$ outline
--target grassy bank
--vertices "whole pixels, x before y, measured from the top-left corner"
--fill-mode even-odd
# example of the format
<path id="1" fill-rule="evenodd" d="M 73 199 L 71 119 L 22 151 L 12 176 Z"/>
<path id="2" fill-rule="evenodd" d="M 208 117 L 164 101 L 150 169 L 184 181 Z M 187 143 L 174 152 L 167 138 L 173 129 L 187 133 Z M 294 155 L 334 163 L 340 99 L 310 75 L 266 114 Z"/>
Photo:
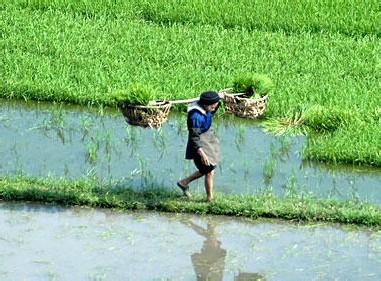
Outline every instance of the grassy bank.
<path id="1" fill-rule="evenodd" d="M 267 74 L 276 84 L 276 93 L 271 97 L 265 117 L 277 119 L 290 118 L 317 105 L 327 108 L 327 113 L 354 112 L 349 121 L 337 130 L 321 133 L 309 143 L 305 156 L 312 159 L 380 166 L 381 160 L 378 141 L 381 137 L 380 122 L 381 92 L 381 42 L 374 28 L 363 36 L 347 36 L 352 32 L 313 32 L 286 13 L 284 19 L 301 26 L 298 32 L 290 34 L 279 28 L 260 28 L 226 29 L 223 25 L 201 20 L 199 25 L 196 19 L 182 21 L 182 11 L 176 8 L 164 10 L 165 1 L 135 3 L 122 1 L 72 1 L 68 0 L 46 1 L 19 1 L 4 1 L 0 10 L 1 77 L 0 97 L 66 102 L 92 105 L 96 104 L 116 106 L 111 94 L 126 89 L 133 81 L 149 84 L 171 99 L 193 98 L 206 89 L 221 89 L 230 85 L 232 77 L 241 72 L 255 72 Z M 173 24 L 163 26 L 159 18 L 148 23 L 139 18 L 143 12 L 150 9 L 172 17 L 179 14 L 179 20 L 170 20 Z M 200 1 L 190 1 L 183 9 L 194 9 L 189 15 L 207 15 L 208 11 Z M 356 10 L 361 17 L 374 24 L 373 18 L 365 17 L 365 13 L 377 11 L 372 1 L 369 5 L 361 4 Z M 332 14 L 339 9 L 319 2 L 312 10 L 328 8 Z M 223 1 L 223 10 L 232 8 L 228 1 Z M 217 11 L 210 14 L 211 19 L 219 17 Z M 238 10 L 233 10 L 232 17 L 238 19 Z M 338 16 L 337 21 L 345 24 L 344 17 Z M 237 7 L 244 5 L 246 1 L 238 1 Z M 325 20 L 319 16 L 319 27 Z M 326 23 L 336 23 L 331 19 L 325 19 Z M 352 22 L 362 22 L 356 16 Z M 350 2 L 349 9 L 358 2 Z"/>
<path id="2" fill-rule="evenodd" d="M 377 227 L 381 227 L 381 208 L 365 203 L 352 201 L 342 202 L 327 200 L 319 200 L 315 198 L 294 195 L 286 198 L 278 198 L 268 193 L 264 193 L 253 196 L 227 195 L 217 194 L 216 200 L 212 203 L 206 203 L 202 195 L 196 195 L 192 200 L 183 199 L 178 191 L 167 191 L 160 189 L 153 189 L 142 191 L 137 191 L 124 187 L 117 187 L 111 185 L 85 181 L 72 181 L 53 179 L 41 179 L 21 177 L 1 177 L 0 182 L 0 200 L 16 200 L 46 202 L 68 205 L 77 205 L 95 207 L 129 209 L 158 210 L 168 212 L 178 212 L 249 217 L 254 219 L 260 217 L 302 221 L 319 221 L 339 223 L 345 223 Z"/>

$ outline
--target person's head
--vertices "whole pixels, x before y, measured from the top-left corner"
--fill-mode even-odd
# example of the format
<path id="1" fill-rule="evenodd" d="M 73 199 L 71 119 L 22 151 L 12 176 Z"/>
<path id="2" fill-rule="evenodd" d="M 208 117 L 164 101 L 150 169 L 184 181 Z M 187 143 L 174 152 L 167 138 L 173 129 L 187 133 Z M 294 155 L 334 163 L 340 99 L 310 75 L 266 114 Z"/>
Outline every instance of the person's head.
<path id="1" fill-rule="evenodd" d="M 217 109 L 220 99 L 220 97 L 217 92 L 211 91 L 205 91 L 207 92 L 203 92 L 200 96 L 199 103 L 207 112 L 213 112 Z"/>

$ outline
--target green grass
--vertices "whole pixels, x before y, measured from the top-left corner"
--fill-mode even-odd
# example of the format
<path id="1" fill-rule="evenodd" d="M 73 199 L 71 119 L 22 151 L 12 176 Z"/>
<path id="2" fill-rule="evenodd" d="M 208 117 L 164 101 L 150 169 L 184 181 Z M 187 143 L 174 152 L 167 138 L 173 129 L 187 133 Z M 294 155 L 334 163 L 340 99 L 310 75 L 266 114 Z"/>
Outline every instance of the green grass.
<path id="1" fill-rule="evenodd" d="M 276 83 L 276 90 L 269 108 L 269 115 L 282 116 L 302 105 L 306 107 L 317 104 L 323 105 L 338 105 L 345 108 L 355 108 L 364 112 L 373 111 L 380 105 L 380 80 L 381 74 L 380 41 L 372 36 L 359 40 L 337 35 L 312 35 L 307 33 L 293 36 L 277 33 L 230 31 L 215 27 L 193 27 L 173 26 L 168 28 L 137 22 L 126 22 L 117 20 L 77 18 L 73 15 L 55 11 L 33 11 L 27 10 L 1 10 L 2 47 L 2 83 L 0 92 L 2 96 L 64 101 L 86 104 L 115 104 L 110 98 L 113 92 L 125 89 L 133 82 L 149 83 L 176 98 L 195 96 L 207 88 L 219 89 L 231 85 L 234 75 L 243 72 L 266 73 Z"/>
<path id="2" fill-rule="evenodd" d="M 336 163 L 338 162 L 347 163 L 362 164 L 366 163 L 374 166 L 381 167 L 381 128 L 379 123 L 370 124 L 363 122 L 357 122 L 339 129 L 333 133 L 323 134 L 314 134 L 309 136 L 307 146 L 304 152 L 305 157 L 312 159 L 323 161 Z"/>
<path id="3" fill-rule="evenodd" d="M 337 17 L 326 19 L 318 17 L 320 27 L 315 30 L 307 28 L 286 11 L 281 12 L 286 23 L 293 23 L 298 32 L 288 33 L 285 28 L 272 28 L 270 23 L 263 28 L 227 28 L 223 25 L 211 22 L 181 21 L 172 20 L 170 25 L 162 25 L 159 19 L 148 23 L 141 20 L 145 11 L 158 9 L 169 1 L 152 1 L 149 9 L 147 0 L 140 3 L 120 1 L 26 1 L 6 2 L 0 5 L 0 97 L 66 102 L 82 104 L 116 106 L 115 93 L 125 92 L 135 82 L 151 85 L 169 99 L 180 99 L 198 96 L 200 92 L 209 89 L 217 90 L 231 86 L 233 79 L 238 73 L 253 72 L 266 74 L 276 85 L 264 117 L 280 121 L 291 120 L 299 114 L 303 114 L 318 106 L 339 114 L 339 121 L 343 112 L 358 117 L 318 136 L 316 140 L 310 140 L 305 156 L 311 159 L 366 164 L 380 166 L 379 146 L 377 140 L 381 139 L 381 133 L 378 112 L 381 105 L 381 42 L 377 31 L 380 25 L 374 24 L 377 17 L 366 17 L 367 13 L 378 13 L 374 2 L 347 1 L 341 11 L 335 6 L 324 5 L 324 1 L 318 1 L 316 5 L 309 1 L 294 5 L 306 3 L 313 6 L 317 15 L 328 8 L 330 14 L 337 12 Z M 332 30 L 323 28 L 324 23 L 347 25 L 344 11 L 352 11 L 356 10 L 349 32 L 340 30 L 339 26 Z M 204 7 L 200 1 L 189 1 L 184 8 L 207 13 L 212 6 Z M 370 31 L 357 31 L 355 25 L 367 23 L 371 26 Z M 316 119 L 310 118 L 310 125 L 323 126 Z M 228 2 L 223 2 L 221 11 L 232 8 Z M 238 0 L 237 7 L 241 7 L 247 2 Z M 181 11 L 174 7 L 174 12 L 181 18 Z M 211 12 L 210 21 L 219 16 Z M 264 10 L 267 2 L 258 2 Z M 233 16 L 238 21 L 237 11 L 235 7 Z M 275 13 L 281 13 L 273 7 L 269 8 Z M 165 15 L 173 12 L 163 9 Z M 252 14 L 249 6 L 245 13 Z"/>
<path id="4" fill-rule="evenodd" d="M 344 1 L 314 0 L 287 1 L 277 0 L 238 0 L 234 1 L 224 0 L 132 0 L 128 1 L 120 0 L 3 0 L 3 7 L 14 6 L 23 8 L 28 7 L 34 9 L 45 10 L 52 9 L 74 13 L 80 16 L 88 18 L 106 17 L 111 19 L 122 18 L 126 20 L 133 19 L 141 19 L 162 25 L 181 24 L 208 25 L 216 25 L 228 29 L 244 28 L 248 30 L 260 30 L 270 32 L 300 33 L 299 32 L 319 33 L 323 32 L 344 34 L 350 36 L 381 35 L 381 6 L 378 0 L 348 0 Z"/>
<path id="5" fill-rule="evenodd" d="M 174 212 L 236 216 L 248 217 L 253 219 L 262 217 L 301 221 L 319 221 L 363 225 L 380 228 L 381 224 L 381 208 L 366 203 L 355 201 L 340 202 L 331 200 L 320 200 L 312 197 L 292 194 L 284 199 L 265 192 L 254 196 L 232 195 L 217 194 L 214 203 L 207 203 L 202 195 L 196 195 L 190 200 L 180 197 L 180 192 L 174 191 L 166 191 L 162 189 L 152 189 L 140 191 L 134 191 L 126 187 L 87 181 L 71 181 L 59 179 L 41 179 L 22 177 L 1 177 L 0 182 L 0 200 L 16 200 L 45 202 L 69 205 L 77 205 L 95 207 L 128 209 L 151 210 Z"/>
<path id="6" fill-rule="evenodd" d="M 346 34 L 351 36 L 356 35 L 381 35 L 381 8 L 378 1 L 374 0 L 369 1 L 351 0 L 347 1 L 311 0 L 294 1 L 268 0 L 255 1 L 251 0 L 240 0 L 236 1 L 222 0 L 203 1 L 199 0 L 188 1 L 184 0 L 167 0 L 151 1 L 147 0 L 142 3 L 142 16 L 147 20 L 163 23 L 183 23 L 219 25 L 225 28 L 244 28 L 249 30 L 278 31 L 288 33 L 303 32 L 318 33 L 325 32 Z"/>

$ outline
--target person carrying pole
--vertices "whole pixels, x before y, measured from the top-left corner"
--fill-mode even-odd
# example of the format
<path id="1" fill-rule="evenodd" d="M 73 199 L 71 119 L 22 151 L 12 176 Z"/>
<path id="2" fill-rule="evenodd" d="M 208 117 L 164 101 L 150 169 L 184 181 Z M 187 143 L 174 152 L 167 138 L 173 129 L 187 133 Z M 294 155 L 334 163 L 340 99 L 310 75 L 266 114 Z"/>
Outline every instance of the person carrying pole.
<path id="1" fill-rule="evenodd" d="M 189 184 L 193 181 L 201 177 L 204 177 L 204 184 L 208 202 L 213 201 L 213 184 L 214 170 L 221 158 L 219 141 L 214 132 L 212 126 L 213 115 L 218 109 L 220 105 L 220 99 L 224 97 L 224 93 L 219 93 L 212 91 L 206 91 L 201 94 L 199 100 L 193 103 L 188 106 L 187 124 L 188 130 L 188 140 L 186 148 L 185 158 L 189 160 L 193 160 L 197 170 L 189 176 L 182 179 L 177 182 L 177 186 L 182 190 L 184 196 L 191 197 L 189 190 Z"/>

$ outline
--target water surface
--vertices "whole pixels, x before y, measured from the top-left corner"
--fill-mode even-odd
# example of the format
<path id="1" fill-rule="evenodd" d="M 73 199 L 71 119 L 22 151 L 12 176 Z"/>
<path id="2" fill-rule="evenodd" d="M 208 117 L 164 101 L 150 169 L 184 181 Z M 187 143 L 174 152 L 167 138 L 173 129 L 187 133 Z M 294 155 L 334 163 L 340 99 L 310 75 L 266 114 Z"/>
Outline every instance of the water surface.
<path id="1" fill-rule="evenodd" d="M 128 125 L 118 110 L 87 109 L 76 106 L 58 105 L 39 103 L 27 103 L 3 100 L 0 106 L 0 175 L 13 175 L 20 174 L 45 177 L 49 176 L 73 179 L 84 178 L 94 178 L 105 181 L 118 181 L 127 186 L 138 189 L 144 187 L 163 187 L 176 190 L 175 182 L 180 178 L 192 173 L 195 169 L 192 162 L 183 159 L 187 140 L 186 117 L 184 113 L 172 114 L 160 130 L 146 129 Z M 260 190 L 269 189 L 279 195 L 295 192 L 307 192 L 323 198 L 356 199 L 365 200 L 377 204 L 381 204 L 381 169 L 354 166 L 330 165 L 302 160 L 305 137 L 276 137 L 263 131 L 257 122 L 233 117 L 227 114 L 215 121 L 214 125 L 220 139 L 223 159 L 216 171 L 215 188 L 217 192 L 244 194 L 254 194 Z M 191 192 L 204 192 L 203 181 L 200 180 L 191 185 Z"/>
<path id="2" fill-rule="evenodd" d="M 68 208 L 44 205 L 17 203 L 0 203 L 0 280 L 181 280 L 224 280 L 381 280 L 381 232 L 367 229 L 345 227 L 338 225 L 315 224 L 301 225 L 276 221 L 252 221 L 235 218 L 140 212 L 123 212 L 104 209 Z"/>

